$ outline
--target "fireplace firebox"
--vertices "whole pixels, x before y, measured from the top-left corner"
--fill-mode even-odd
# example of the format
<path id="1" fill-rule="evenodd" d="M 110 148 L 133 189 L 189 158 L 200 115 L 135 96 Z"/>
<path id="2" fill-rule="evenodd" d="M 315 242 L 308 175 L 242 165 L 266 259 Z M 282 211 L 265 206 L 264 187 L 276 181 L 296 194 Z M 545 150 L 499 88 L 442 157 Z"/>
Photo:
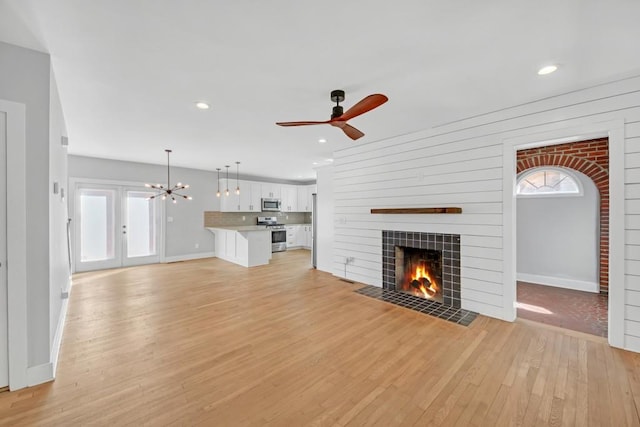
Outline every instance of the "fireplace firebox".
<path id="1" fill-rule="evenodd" d="M 442 280 L 442 252 L 435 250 L 399 246 L 395 246 L 395 268 L 396 290 L 402 292 L 408 293 L 419 297 L 436 301 L 443 303 Z"/>

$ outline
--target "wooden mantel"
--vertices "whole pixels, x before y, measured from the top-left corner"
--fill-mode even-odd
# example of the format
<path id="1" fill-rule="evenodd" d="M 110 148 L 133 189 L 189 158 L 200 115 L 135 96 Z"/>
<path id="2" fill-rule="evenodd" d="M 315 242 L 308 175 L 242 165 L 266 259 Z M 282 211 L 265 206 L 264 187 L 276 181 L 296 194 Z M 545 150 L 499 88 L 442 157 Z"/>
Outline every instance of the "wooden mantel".
<path id="1" fill-rule="evenodd" d="M 435 207 L 431 208 L 371 208 L 371 214 L 458 214 L 462 213 L 462 208 L 458 207 Z"/>

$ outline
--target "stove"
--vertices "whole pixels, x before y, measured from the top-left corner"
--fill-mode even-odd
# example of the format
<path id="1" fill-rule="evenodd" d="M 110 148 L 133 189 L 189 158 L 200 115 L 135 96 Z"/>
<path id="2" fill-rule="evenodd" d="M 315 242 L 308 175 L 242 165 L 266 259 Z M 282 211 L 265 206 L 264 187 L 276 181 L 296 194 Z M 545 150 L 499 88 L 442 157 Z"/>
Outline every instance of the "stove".
<path id="1" fill-rule="evenodd" d="M 257 217 L 257 225 L 265 226 L 272 231 L 272 252 L 279 252 L 287 250 L 287 237 L 286 232 L 285 225 L 277 223 L 277 217 Z"/>

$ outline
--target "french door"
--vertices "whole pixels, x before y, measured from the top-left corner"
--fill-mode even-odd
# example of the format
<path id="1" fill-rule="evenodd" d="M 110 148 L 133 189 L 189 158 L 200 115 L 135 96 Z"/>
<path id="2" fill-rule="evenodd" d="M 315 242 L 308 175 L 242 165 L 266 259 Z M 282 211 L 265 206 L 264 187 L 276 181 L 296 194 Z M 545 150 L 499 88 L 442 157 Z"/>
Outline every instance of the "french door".
<path id="1" fill-rule="evenodd" d="M 92 184 L 77 184 L 75 191 L 75 271 L 79 272 L 160 262 L 160 205 L 157 199 L 148 200 L 155 193 L 143 187 L 138 187 Z"/>

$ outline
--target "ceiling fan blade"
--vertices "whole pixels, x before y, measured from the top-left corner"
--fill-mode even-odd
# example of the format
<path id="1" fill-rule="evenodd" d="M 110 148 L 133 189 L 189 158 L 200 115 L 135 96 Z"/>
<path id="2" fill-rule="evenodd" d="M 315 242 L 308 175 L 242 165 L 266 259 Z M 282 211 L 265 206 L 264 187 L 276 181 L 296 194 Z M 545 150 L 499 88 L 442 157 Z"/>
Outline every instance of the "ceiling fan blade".
<path id="1" fill-rule="evenodd" d="M 345 123 L 344 122 L 344 126 L 340 126 L 340 127 L 348 137 L 349 137 L 353 140 L 356 140 L 360 138 L 365 135 L 361 131 Z"/>
<path id="2" fill-rule="evenodd" d="M 349 109 L 340 116 L 341 117 L 336 118 L 337 120 L 346 121 L 358 116 L 378 107 L 388 101 L 388 99 L 385 95 L 379 94 L 373 94 L 364 98 Z"/>
<path id="3" fill-rule="evenodd" d="M 276 124 L 280 126 L 286 126 L 284 127 L 293 126 L 316 125 L 321 124 L 326 124 L 330 122 L 328 121 L 299 121 L 295 122 L 277 122 Z"/>

